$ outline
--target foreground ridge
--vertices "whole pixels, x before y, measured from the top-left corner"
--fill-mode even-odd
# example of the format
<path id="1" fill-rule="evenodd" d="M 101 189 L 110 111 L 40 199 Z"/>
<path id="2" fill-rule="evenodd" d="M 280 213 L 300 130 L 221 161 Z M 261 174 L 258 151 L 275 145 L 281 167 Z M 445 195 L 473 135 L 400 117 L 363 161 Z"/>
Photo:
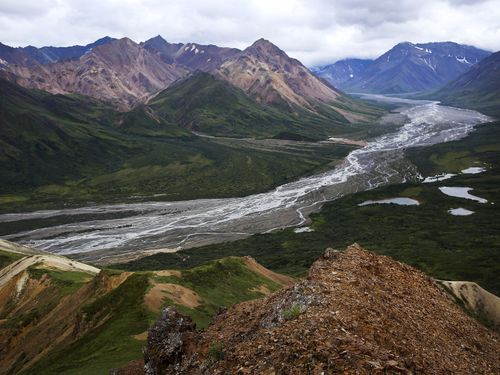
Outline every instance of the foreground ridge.
<path id="1" fill-rule="evenodd" d="M 464 313 L 432 279 L 416 269 L 384 256 L 378 256 L 354 244 L 342 252 L 329 249 L 311 266 L 307 278 L 263 299 L 242 303 L 219 314 L 205 332 L 196 332 L 191 321 L 170 307 L 163 310 L 161 319 L 150 329 L 145 354 L 145 369 L 147 374 L 191 374 L 236 373 L 247 374 L 304 373 L 340 373 L 357 370 L 362 373 L 463 374 L 487 374 L 500 373 L 500 361 L 499 336 L 481 325 Z"/>

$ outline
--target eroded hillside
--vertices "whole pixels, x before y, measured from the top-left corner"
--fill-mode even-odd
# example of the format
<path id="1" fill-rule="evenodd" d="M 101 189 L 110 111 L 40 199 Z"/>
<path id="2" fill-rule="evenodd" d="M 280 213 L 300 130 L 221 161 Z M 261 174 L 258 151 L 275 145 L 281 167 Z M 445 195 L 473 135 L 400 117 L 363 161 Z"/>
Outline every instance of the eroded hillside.
<path id="1" fill-rule="evenodd" d="M 130 361 L 141 359 L 148 328 L 164 306 L 175 306 L 193 319 L 199 327 L 205 327 L 219 309 L 250 299 L 259 298 L 291 283 L 292 279 L 272 272 L 259 265 L 250 258 L 226 258 L 184 271 L 166 270 L 134 273 L 115 270 L 103 270 L 59 256 L 41 252 L 4 241 L 0 241 L 0 374 L 103 374 Z"/>

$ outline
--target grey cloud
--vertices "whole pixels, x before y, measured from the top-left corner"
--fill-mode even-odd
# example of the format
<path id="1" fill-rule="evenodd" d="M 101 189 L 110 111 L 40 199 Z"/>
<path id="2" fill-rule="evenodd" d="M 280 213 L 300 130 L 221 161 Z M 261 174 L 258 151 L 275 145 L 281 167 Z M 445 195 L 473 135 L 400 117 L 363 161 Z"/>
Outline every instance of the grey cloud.
<path id="1" fill-rule="evenodd" d="M 1 0 L 0 5 L 0 42 L 12 45 L 67 45 L 88 43 L 105 35 L 116 37 L 127 36 L 138 42 L 159 34 L 169 41 L 208 43 L 243 48 L 262 36 L 269 39 L 290 54 L 308 65 L 328 63 L 346 57 L 375 57 L 399 42 L 405 40 L 418 42 L 452 40 L 492 50 L 500 50 L 500 8 L 495 0 L 474 1 L 458 0 L 380 0 L 244 0 L 183 0 L 27 0 L 23 1 Z"/>
<path id="2" fill-rule="evenodd" d="M 2 0 L 0 3 L 0 14 L 7 15 L 14 17 L 31 17 L 35 16 L 39 14 L 48 12 L 52 7 L 56 5 L 57 1 L 55 0 L 49 0 L 31 1 L 21 2 L 17 0 Z"/>

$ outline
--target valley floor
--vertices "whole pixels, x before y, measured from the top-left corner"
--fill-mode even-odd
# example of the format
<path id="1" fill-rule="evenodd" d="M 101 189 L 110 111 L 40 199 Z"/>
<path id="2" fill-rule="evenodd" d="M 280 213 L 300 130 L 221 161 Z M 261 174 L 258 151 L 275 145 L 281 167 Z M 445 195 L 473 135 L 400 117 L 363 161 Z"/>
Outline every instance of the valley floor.
<path id="1" fill-rule="evenodd" d="M 348 196 L 326 204 L 318 214 L 312 215 L 311 230 L 297 233 L 291 228 L 268 234 L 257 235 L 238 241 L 184 250 L 174 254 L 157 254 L 126 264 L 120 264 L 121 268 L 133 270 L 167 267 L 181 268 L 188 267 L 227 255 L 251 255 L 268 268 L 292 275 L 302 275 L 316 257 L 328 246 L 340 248 L 355 242 L 382 254 L 388 255 L 417 267 L 436 278 L 474 281 L 496 295 L 500 295 L 500 235 L 498 223 L 500 218 L 500 121 L 478 127 L 470 136 L 461 140 L 408 151 L 407 155 L 423 176 L 432 176 L 443 173 L 459 173 L 454 177 L 445 181 L 424 184 L 416 181 L 384 187 Z M 471 193 L 489 201 L 485 203 L 447 196 L 438 189 L 443 186 L 471 187 Z M 393 204 L 358 205 L 366 201 L 386 199 L 395 197 L 411 198 L 420 202 L 419 206 L 401 206 Z M 447 211 L 455 208 L 464 208 L 474 212 L 471 216 L 454 216 Z M 461 170 L 471 167 L 485 167 L 485 172 L 477 174 L 460 174 Z"/>
<path id="2" fill-rule="evenodd" d="M 266 140 L 215 138 L 208 139 L 199 137 L 193 140 L 158 140 L 153 142 L 148 153 L 131 158 L 124 167 L 111 173 L 99 174 L 93 177 L 27 189 L 18 189 L 13 193 L 0 195 L 0 212 L 27 211 L 39 209 L 49 209 L 84 205 L 94 203 L 105 203 L 185 200 L 203 198 L 217 198 L 241 196 L 262 192 L 297 178 L 331 168 L 356 147 L 349 145 L 328 143 L 302 142 L 270 139 Z M 176 155 L 172 161 L 172 153 Z M 168 158 L 164 153 L 171 154 Z"/>

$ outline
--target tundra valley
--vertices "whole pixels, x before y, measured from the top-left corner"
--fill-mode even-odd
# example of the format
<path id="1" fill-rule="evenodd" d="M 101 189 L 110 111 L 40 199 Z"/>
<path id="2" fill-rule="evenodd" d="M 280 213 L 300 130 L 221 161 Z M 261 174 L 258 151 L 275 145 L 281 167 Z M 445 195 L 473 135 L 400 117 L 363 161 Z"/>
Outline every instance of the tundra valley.
<path id="1" fill-rule="evenodd" d="M 494 0 L 471 4 L 441 0 L 431 3 L 425 16 L 411 4 L 391 2 L 297 1 L 286 4 L 251 2 L 224 7 L 216 1 L 101 3 L 62 0 L 0 5 L 0 66 L 0 374 L 495 374 L 500 374 L 500 48 L 500 10 Z M 459 25 L 464 28 L 462 35 L 450 31 Z"/>

